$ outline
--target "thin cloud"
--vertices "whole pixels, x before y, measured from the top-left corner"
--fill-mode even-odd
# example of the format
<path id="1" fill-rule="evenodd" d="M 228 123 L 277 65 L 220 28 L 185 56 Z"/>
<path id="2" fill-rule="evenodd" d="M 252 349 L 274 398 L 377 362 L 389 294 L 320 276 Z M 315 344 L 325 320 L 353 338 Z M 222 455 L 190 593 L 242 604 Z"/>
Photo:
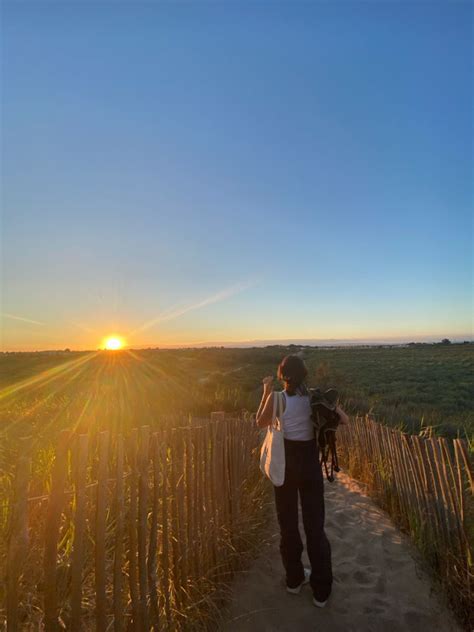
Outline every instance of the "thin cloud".
<path id="1" fill-rule="evenodd" d="M 2 312 L 2 317 L 14 320 L 37 325 L 43 326 L 46 324 L 45 323 L 35 320 L 16 315 L 8 313 Z"/>
<path id="2" fill-rule="evenodd" d="M 87 326 L 80 323 L 75 322 L 71 322 L 72 325 L 87 333 L 93 334 L 97 334 L 98 332 L 95 330 Z"/>
<path id="3" fill-rule="evenodd" d="M 179 308 L 170 309 L 157 317 L 145 323 L 128 334 L 129 337 L 146 330 L 162 322 L 168 321 L 181 316 L 189 312 L 227 299 L 257 284 L 259 280 L 252 280 L 254 281 L 241 282 L 222 290 L 215 294 L 205 298 L 193 304 Z"/>

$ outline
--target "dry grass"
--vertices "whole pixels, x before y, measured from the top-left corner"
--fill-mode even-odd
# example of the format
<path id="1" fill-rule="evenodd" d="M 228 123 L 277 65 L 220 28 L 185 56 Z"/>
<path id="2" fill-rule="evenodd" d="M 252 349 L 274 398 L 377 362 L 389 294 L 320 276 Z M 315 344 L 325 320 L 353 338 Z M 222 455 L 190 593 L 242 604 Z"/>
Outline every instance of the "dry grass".
<path id="1" fill-rule="evenodd" d="M 117 553 L 117 522 L 119 515 L 116 504 L 117 481 L 113 476 L 116 460 L 116 442 L 113 436 L 106 463 L 108 478 L 104 492 L 105 508 L 102 516 L 105 526 L 104 543 L 105 603 L 101 600 L 105 610 L 106 629 L 112 629 L 114 622 L 114 603 L 119 600 L 123 613 L 123 630 L 140 615 L 140 595 L 145 585 L 146 616 L 156 630 L 215 630 L 232 576 L 243 569 L 258 545 L 264 524 L 264 508 L 269 488 L 258 467 L 259 432 L 248 419 L 225 418 L 212 421 L 206 424 L 155 433 L 149 445 L 129 445 L 124 473 L 125 505 L 125 529 L 119 561 L 119 577 L 123 587 L 119 595 L 114 594 L 114 568 Z M 45 599 L 52 591 L 57 602 L 54 620 L 60 627 L 71 628 L 72 581 L 76 540 L 78 491 L 74 484 L 75 442 L 69 437 L 65 476 L 65 493 L 60 495 L 59 523 L 56 535 L 48 508 L 55 505 L 58 472 L 54 457 L 57 450 L 42 450 L 31 455 L 31 474 L 28 485 L 29 502 L 25 525 L 29 543 L 19 541 L 15 523 L 16 503 L 10 482 L 4 489 L 7 494 L 1 514 L 10 517 L 3 525 L 1 556 L 4 574 L 8 556 L 7 544 L 22 547 L 23 556 L 12 568 L 18 572 L 19 601 L 16 614 L 20 629 L 26 632 L 43 629 L 48 614 L 45 609 Z M 89 437 L 90 448 L 85 481 L 85 525 L 84 552 L 81 558 L 81 614 L 83 630 L 96 629 L 97 603 L 97 551 L 96 542 L 100 541 L 97 498 L 100 462 L 96 436 Z M 45 581 L 44 551 L 53 537 L 55 551 L 55 587 Z M 140 537 L 145 539 L 146 560 L 140 557 Z M 5 593 L 0 615 L 5 626 Z M 151 558 L 154 577 L 144 565 Z M 146 461 L 140 465 L 140 454 Z M 145 584 L 140 580 L 145 571 Z M 152 460 L 158 453 L 159 462 Z"/>

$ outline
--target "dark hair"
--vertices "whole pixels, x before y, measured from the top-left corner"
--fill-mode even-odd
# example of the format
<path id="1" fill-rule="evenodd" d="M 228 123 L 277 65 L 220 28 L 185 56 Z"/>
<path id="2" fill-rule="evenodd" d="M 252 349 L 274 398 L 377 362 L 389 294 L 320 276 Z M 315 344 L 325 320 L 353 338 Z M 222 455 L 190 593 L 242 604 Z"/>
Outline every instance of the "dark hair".
<path id="1" fill-rule="evenodd" d="M 284 357 L 278 367 L 277 377 L 285 383 L 285 389 L 289 395 L 296 395 L 294 394 L 304 395 L 308 394 L 308 390 L 304 382 L 308 372 L 307 368 L 303 360 L 297 355 L 292 354 Z"/>

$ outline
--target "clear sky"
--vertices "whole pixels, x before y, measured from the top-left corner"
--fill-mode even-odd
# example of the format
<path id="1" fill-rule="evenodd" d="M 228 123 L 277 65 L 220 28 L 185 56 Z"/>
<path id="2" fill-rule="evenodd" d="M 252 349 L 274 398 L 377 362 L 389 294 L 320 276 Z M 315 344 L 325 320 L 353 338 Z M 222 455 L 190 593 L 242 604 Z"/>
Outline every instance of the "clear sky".
<path id="1" fill-rule="evenodd" d="M 473 6 L 471 2 L 165 2 L 8 2 L 2 1 L 2 343 L 4 349 L 95 348 L 107 333 L 122 334 L 131 346 L 270 339 L 471 337 L 472 333 L 472 210 Z"/>

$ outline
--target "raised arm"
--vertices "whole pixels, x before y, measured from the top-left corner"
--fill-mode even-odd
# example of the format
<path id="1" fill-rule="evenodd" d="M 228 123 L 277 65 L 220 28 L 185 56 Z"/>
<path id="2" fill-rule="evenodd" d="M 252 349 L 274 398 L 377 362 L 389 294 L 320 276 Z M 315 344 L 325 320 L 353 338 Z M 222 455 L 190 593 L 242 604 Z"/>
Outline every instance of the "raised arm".
<path id="1" fill-rule="evenodd" d="M 264 427 L 270 424 L 272 420 L 273 408 L 273 376 L 269 376 L 263 379 L 264 388 L 259 408 L 256 415 L 256 425 L 259 427 Z"/>

